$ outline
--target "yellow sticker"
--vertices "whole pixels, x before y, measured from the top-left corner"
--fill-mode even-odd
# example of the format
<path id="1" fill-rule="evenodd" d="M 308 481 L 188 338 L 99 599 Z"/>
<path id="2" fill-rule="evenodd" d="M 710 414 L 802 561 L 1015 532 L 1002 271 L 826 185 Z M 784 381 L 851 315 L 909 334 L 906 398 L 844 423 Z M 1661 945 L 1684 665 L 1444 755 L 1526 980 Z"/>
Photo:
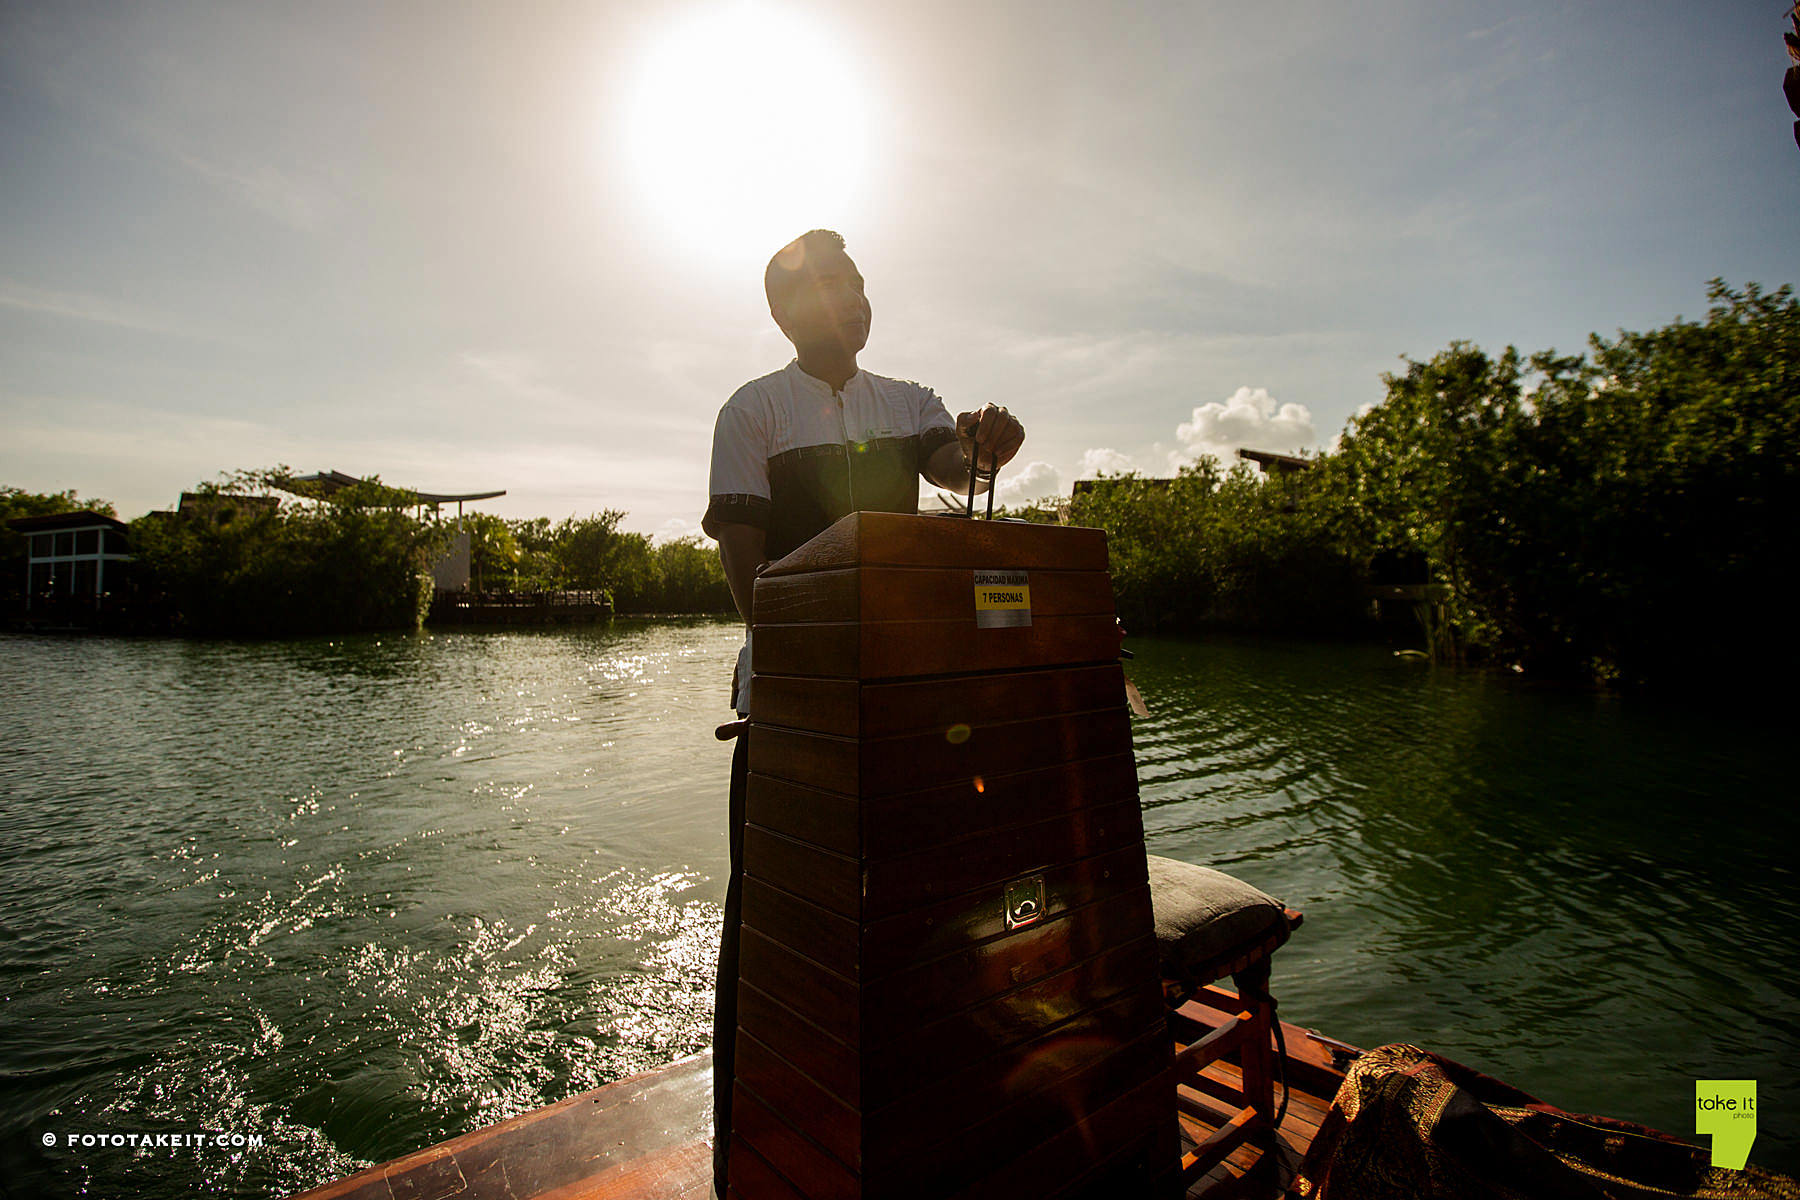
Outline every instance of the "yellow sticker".
<path id="1" fill-rule="evenodd" d="M 974 576 L 975 616 L 977 628 L 1027 627 L 1031 625 L 1030 596 L 1028 572 L 975 571 Z"/>
<path id="2" fill-rule="evenodd" d="M 1712 1134 L 1711 1165 L 1736 1171 L 1744 1168 L 1757 1134 L 1757 1080 L 1695 1080 L 1696 1107 L 1695 1132 L 1700 1135 Z"/>

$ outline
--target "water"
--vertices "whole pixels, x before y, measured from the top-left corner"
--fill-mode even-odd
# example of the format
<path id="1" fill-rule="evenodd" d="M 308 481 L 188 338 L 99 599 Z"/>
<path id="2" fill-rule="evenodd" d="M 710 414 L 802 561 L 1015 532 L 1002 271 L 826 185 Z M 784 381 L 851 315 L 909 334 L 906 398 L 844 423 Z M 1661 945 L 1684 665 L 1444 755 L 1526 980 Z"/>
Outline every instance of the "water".
<path id="1" fill-rule="evenodd" d="M 281 1195 L 705 1048 L 726 852 L 723 808 L 730 747 L 713 740 L 739 635 L 733 622 L 621 622 L 590 631 L 448 634 L 268 644 L 0 638 L 0 1130 L 0 1191 L 29 1195 Z M 1796 1083 L 1795 817 L 1776 725 L 1698 704 L 1628 702 L 1426 667 L 1363 648 L 1136 639 L 1132 671 L 1153 711 L 1135 727 L 1150 850 L 1226 868 L 1307 911 L 1307 922 L 1275 960 L 1284 1016 L 1359 1045 L 1411 1040 L 1562 1104 L 1689 1132 L 1694 1078 L 1759 1078 L 1763 1113 L 1753 1162 L 1794 1172 Z M 260 1134 L 261 1146 L 43 1148 L 44 1134 Z"/>

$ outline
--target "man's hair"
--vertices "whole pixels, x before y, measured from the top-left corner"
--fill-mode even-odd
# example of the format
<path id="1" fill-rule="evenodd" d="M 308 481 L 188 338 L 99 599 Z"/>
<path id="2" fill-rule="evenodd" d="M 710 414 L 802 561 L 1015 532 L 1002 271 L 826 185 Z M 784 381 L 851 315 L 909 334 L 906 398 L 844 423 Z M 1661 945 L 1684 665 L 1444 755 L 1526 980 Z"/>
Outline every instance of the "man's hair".
<path id="1" fill-rule="evenodd" d="M 782 248 L 770 259 L 765 271 L 765 293 L 771 308 L 788 298 L 800 281 L 809 258 L 824 252 L 844 249 L 844 238 L 834 230 L 814 229 L 805 233 Z"/>

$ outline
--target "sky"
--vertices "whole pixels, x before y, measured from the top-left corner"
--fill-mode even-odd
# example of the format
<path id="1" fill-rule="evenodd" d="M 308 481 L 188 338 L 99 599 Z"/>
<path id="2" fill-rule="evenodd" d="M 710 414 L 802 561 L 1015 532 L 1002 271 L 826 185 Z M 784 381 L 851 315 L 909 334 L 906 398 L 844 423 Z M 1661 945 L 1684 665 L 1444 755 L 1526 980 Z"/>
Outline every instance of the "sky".
<path id="1" fill-rule="evenodd" d="M 0 3 L 0 484 L 111 500 L 128 520 L 234 468 L 336 469 L 426 491 L 507 491 L 477 507 L 510 518 L 626 510 L 625 528 L 670 537 L 698 529 L 716 411 L 738 386 L 792 358 L 761 293 L 761 266 L 778 246 L 810 227 L 837 228 L 865 276 L 875 317 L 862 368 L 929 384 L 954 412 L 1003 403 L 1026 424 L 1027 444 L 1002 476 L 1003 501 L 1060 493 L 1099 470 L 1169 474 L 1201 453 L 1320 450 L 1384 390 L 1381 376 L 1460 340 L 1530 352 L 1705 315 L 1707 279 L 1776 286 L 1800 279 L 1800 157 L 1783 97 L 1782 0 L 1267 3 L 833 3 L 822 0 L 634 0 L 630 3 Z"/>

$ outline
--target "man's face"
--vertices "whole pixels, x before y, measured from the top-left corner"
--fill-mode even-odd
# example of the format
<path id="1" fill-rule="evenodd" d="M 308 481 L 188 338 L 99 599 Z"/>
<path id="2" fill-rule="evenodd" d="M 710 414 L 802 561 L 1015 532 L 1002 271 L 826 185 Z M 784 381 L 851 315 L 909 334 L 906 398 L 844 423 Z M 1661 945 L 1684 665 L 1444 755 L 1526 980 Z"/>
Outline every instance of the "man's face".
<path id="1" fill-rule="evenodd" d="M 776 321 L 796 347 L 840 348 L 852 357 L 865 347 L 873 313 L 864 291 L 864 280 L 851 259 L 841 250 L 833 248 L 827 252 L 809 256 L 794 287 L 775 312 Z"/>

